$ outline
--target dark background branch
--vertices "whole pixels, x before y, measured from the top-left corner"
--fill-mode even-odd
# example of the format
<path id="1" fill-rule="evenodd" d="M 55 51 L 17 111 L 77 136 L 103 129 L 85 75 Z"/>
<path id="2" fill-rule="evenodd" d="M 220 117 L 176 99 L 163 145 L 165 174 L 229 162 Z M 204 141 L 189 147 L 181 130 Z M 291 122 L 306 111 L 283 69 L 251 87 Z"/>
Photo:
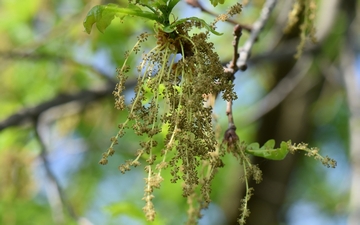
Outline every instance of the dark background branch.
<path id="1" fill-rule="evenodd" d="M 80 92 L 72 94 L 61 94 L 52 99 L 51 99 L 36 106 L 23 109 L 11 115 L 5 119 L 0 122 L 0 131 L 1 131 L 9 127 L 23 125 L 27 123 L 33 123 L 38 116 L 42 113 L 51 108 L 71 102 L 76 102 L 82 106 L 98 100 L 103 98 L 112 96 L 113 91 L 116 83 L 114 82 L 109 82 L 104 85 L 92 89 L 80 91 Z M 129 88 L 135 85 L 136 80 L 129 80 L 126 84 Z"/>

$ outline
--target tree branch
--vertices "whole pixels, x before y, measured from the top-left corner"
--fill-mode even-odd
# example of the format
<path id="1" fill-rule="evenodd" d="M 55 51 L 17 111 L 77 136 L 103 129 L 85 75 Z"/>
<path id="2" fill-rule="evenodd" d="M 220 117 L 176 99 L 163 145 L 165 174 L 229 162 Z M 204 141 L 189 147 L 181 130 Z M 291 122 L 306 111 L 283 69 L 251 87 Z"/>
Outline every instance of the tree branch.
<path id="1" fill-rule="evenodd" d="M 257 21 L 253 24 L 252 29 L 250 36 L 244 44 L 240 51 L 239 60 L 238 58 L 237 65 L 240 69 L 240 70 L 245 71 L 247 68 L 247 61 L 248 59 L 253 45 L 258 38 L 259 35 L 265 24 L 269 18 L 270 15 L 277 2 L 277 0 L 267 0 L 264 5 L 261 12 L 260 16 Z"/>
<path id="2" fill-rule="evenodd" d="M 33 123 L 40 114 L 49 109 L 58 106 L 66 104 L 72 102 L 76 102 L 82 106 L 105 97 L 111 96 L 115 86 L 116 82 L 108 82 L 108 83 L 100 87 L 88 90 L 84 90 L 74 94 L 61 94 L 52 99 L 33 107 L 23 109 L 11 115 L 7 118 L 0 122 L 0 132 L 6 128 L 14 126 L 18 126 L 23 125 L 27 123 Z M 136 80 L 129 80 L 126 84 L 127 87 L 135 86 Z"/>

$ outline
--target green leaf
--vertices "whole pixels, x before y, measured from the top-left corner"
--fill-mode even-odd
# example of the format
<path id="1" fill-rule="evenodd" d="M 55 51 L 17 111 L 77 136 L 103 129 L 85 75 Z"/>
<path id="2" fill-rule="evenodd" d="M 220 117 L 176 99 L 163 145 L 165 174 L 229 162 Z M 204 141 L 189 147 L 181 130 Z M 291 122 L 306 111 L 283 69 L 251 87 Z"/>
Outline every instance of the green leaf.
<path id="1" fill-rule="evenodd" d="M 164 32 L 169 33 L 173 32 L 175 30 L 176 26 L 180 24 L 190 20 L 191 21 L 195 21 L 201 23 L 202 26 L 206 29 L 214 34 L 219 36 L 223 34 L 216 31 L 208 24 L 202 19 L 195 17 L 190 17 L 188 18 L 181 19 L 175 22 L 168 26 L 165 26 L 163 30 Z"/>
<path id="2" fill-rule="evenodd" d="M 219 3 L 222 4 L 226 1 L 224 0 L 210 0 L 211 3 L 215 8 Z"/>
<path id="3" fill-rule="evenodd" d="M 259 143 L 255 142 L 256 143 L 252 143 L 247 146 L 247 149 L 260 149 L 260 147 Z"/>
<path id="4" fill-rule="evenodd" d="M 275 142 L 273 139 L 269 139 L 260 149 L 258 143 L 253 143 L 248 145 L 246 149 L 247 153 L 255 156 L 262 157 L 267 159 L 276 160 L 283 160 L 286 156 L 288 152 L 288 146 L 287 142 L 281 142 L 280 148 L 274 148 L 275 144 Z"/>
<path id="5" fill-rule="evenodd" d="M 267 141 L 261 148 L 262 149 L 273 149 L 275 145 L 275 140 L 273 139 L 271 139 Z"/>
<path id="6" fill-rule="evenodd" d="M 177 4 L 181 1 L 179 0 L 170 0 L 168 4 L 168 9 L 171 13 L 172 10 L 175 6 Z"/>
<path id="7" fill-rule="evenodd" d="M 134 204 L 130 202 L 118 202 L 120 203 L 115 203 L 110 205 L 105 208 L 108 212 L 110 212 L 113 217 L 115 217 L 121 215 L 126 215 L 134 218 L 143 219 L 144 215 L 141 209 Z"/>
<path id="8" fill-rule="evenodd" d="M 90 35 L 92 27 L 96 22 L 96 26 L 99 31 L 103 33 L 106 28 L 111 24 L 112 20 L 116 17 L 122 17 L 127 15 L 131 15 L 141 17 L 152 20 L 160 22 L 161 17 L 152 12 L 147 11 L 143 11 L 142 9 L 135 5 L 131 4 L 126 8 L 121 8 L 114 4 L 110 4 L 106 5 L 98 5 L 93 7 L 88 13 L 83 23 L 86 32 Z"/>
<path id="9" fill-rule="evenodd" d="M 150 225 L 159 225 L 166 224 L 165 219 L 166 217 L 162 216 L 161 214 L 157 214 L 156 219 L 155 221 L 145 221 L 145 217 L 142 209 L 134 203 L 129 200 L 128 201 L 115 203 L 105 207 L 105 210 L 111 214 L 111 216 L 115 218 L 119 216 L 123 216 L 124 215 L 132 218 L 137 220 L 141 223 L 139 224 Z"/>
<path id="10" fill-rule="evenodd" d="M 167 0 L 141 0 L 142 1 L 137 1 L 137 3 L 135 4 L 137 4 L 148 7 L 153 8 L 159 8 L 157 7 L 161 5 L 165 5 L 167 4 Z"/>

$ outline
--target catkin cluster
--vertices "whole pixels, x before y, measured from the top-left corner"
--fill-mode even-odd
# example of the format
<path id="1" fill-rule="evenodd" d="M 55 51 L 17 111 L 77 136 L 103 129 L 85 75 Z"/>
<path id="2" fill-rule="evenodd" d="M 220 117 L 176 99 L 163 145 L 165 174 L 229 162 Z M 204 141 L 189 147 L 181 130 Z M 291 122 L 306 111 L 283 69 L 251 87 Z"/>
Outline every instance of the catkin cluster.
<path id="1" fill-rule="evenodd" d="M 298 0 L 295 1 L 291 10 L 288 15 L 288 21 L 287 25 L 284 29 L 284 33 L 289 33 L 296 24 L 300 23 L 300 42 L 297 47 L 297 52 L 294 58 L 299 58 L 302 54 L 303 49 L 305 46 L 308 37 L 314 43 L 317 41 L 315 35 L 316 31 L 315 26 L 315 22 L 316 12 L 317 6 L 315 0 Z"/>
<path id="2" fill-rule="evenodd" d="M 161 171 L 167 168 L 171 171 L 172 177 L 171 182 L 183 182 L 183 196 L 188 198 L 189 206 L 189 221 L 199 219 L 201 209 L 207 207 L 210 201 L 210 182 L 217 168 L 223 165 L 217 154 L 213 154 L 216 150 L 217 144 L 212 122 L 212 108 L 205 106 L 204 96 L 211 94 L 215 95 L 222 93 L 225 100 L 234 100 L 236 96 L 233 90 L 233 85 L 224 74 L 224 70 L 214 49 L 213 44 L 207 41 L 209 33 L 205 32 L 189 35 L 189 31 L 194 27 L 201 28 L 202 24 L 195 21 L 190 20 L 177 26 L 175 32 L 167 33 L 158 28 L 155 36 L 157 45 L 148 52 L 143 54 L 141 63 L 137 66 L 138 80 L 135 90 L 135 95 L 128 107 L 125 103 L 125 98 L 123 92 L 127 74 L 131 70 L 127 64 L 127 60 L 130 54 L 139 52 L 140 45 L 151 36 L 146 33 L 140 35 L 137 43 L 133 49 L 125 54 L 126 58 L 124 65 L 118 71 L 118 77 L 119 81 L 114 92 L 115 102 L 115 107 L 120 110 L 127 110 L 128 115 L 125 121 L 119 125 L 119 131 L 111 140 L 111 145 L 100 161 L 100 164 L 106 164 L 109 156 L 114 155 L 114 146 L 127 130 L 131 129 L 134 133 L 145 138 L 140 144 L 135 158 L 127 161 L 119 166 L 119 170 L 123 173 L 143 163 L 142 159 L 146 159 L 145 170 L 147 174 L 143 200 L 147 203 L 143 209 L 148 220 L 154 220 L 155 216 L 154 206 L 152 202 L 154 189 L 159 188 L 162 181 Z M 165 135 L 163 143 L 159 143 L 159 137 Z"/>

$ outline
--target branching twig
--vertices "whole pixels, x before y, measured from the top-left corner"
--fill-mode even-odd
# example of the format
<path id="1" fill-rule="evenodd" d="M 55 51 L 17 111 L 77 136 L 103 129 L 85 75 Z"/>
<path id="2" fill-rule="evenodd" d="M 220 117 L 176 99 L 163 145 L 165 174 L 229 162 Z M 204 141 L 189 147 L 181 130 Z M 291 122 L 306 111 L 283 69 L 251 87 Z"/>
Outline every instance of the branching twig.
<path id="1" fill-rule="evenodd" d="M 51 207 L 54 220 L 56 224 L 64 224 L 65 220 L 64 219 L 63 206 L 66 209 L 70 217 L 80 225 L 93 225 L 87 218 L 77 216 L 71 204 L 67 200 L 66 196 L 62 189 L 58 180 L 54 173 L 52 172 L 47 156 L 47 149 L 44 138 L 43 134 L 47 132 L 46 129 L 47 129 L 46 124 L 49 122 L 46 116 L 48 112 L 44 112 L 34 119 L 35 129 L 35 134 L 38 141 L 41 147 L 40 158 L 42 162 L 48 179 L 47 182 L 48 186 L 46 188 L 48 195 L 49 202 Z"/>
<path id="2" fill-rule="evenodd" d="M 186 0 L 186 3 L 194 7 L 194 8 L 198 8 L 203 12 L 213 16 L 215 17 L 219 16 L 217 14 L 213 12 L 208 10 L 202 6 L 198 0 Z M 248 25 L 240 24 L 237 22 L 231 19 L 227 19 L 226 21 L 234 25 L 238 25 L 243 29 L 251 33 L 252 27 Z"/>
<path id="3" fill-rule="evenodd" d="M 241 26 L 237 25 L 234 28 L 234 33 L 233 31 L 234 39 L 232 44 L 233 46 L 234 52 L 232 61 L 228 64 L 226 68 L 224 68 L 226 74 L 228 74 L 230 80 L 233 82 L 235 78 L 234 74 L 238 71 L 238 66 L 237 68 L 236 62 L 239 56 L 238 51 L 238 43 L 240 38 L 242 34 L 242 30 Z M 228 128 L 225 132 L 224 139 L 227 143 L 231 144 L 238 140 L 239 139 L 235 132 L 236 131 L 236 127 L 234 121 L 232 110 L 232 100 L 228 101 L 227 100 L 226 114 L 228 118 Z"/>
<path id="4" fill-rule="evenodd" d="M 240 38 L 242 34 L 242 30 L 241 26 L 237 25 L 236 25 L 233 32 L 234 38 L 232 45 L 233 45 L 234 52 L 232 61 L 228 64 L 227 68 L 224 68 L 225 72 L 229 75 L 229 80 L 231 80 L 233 82 L 235 78 L 234 74 L 238 71 L 238 66 L 237 68 L 236 62 L 239 56 L 238 51 L 238 43 Z M 227 103 L 226 114 L 228 117 L 228 125 L 229 129 L 233 129 L 235 130 L 236 128 L 233 117 L 232 110 L 232 101 L 228 101 Z"/>
<path id="5" fill-rule="evenodd" d="M 228 70 L 230 69 L 233 76 L 238 70 L 238 66 L 237 68 L 236 62 L 239 56 L 238 49 L 238 45 L 240 38 L 242 34 L 242 27 L 239 25 L 235 25 L 233 33 L 234 39 L 232 43 L 233 47 L 233 56 L 232 60 L 228 66 L 227 69 Z M 233 77 L 233 81 L 235 78 L 236 77 Z"/>
<path id="6" fill-rule="evenodd" d="M 271 12 L 276 4 L 277 0 L 267 0 L 264 5 L 261 12 L 260 16 L 257 21 L 253 24 L 252 30 L 250 34 L 250 36 L 241 49 L 240 52 L 239 58 L 237 62 L 237 66 L 241 69 L 239 70 L 245 71 L 247 68 L 247 61 L 248 59 L 253 45 L 258 38 L 259 35 L 262 29 L 269 18 Z"/>

